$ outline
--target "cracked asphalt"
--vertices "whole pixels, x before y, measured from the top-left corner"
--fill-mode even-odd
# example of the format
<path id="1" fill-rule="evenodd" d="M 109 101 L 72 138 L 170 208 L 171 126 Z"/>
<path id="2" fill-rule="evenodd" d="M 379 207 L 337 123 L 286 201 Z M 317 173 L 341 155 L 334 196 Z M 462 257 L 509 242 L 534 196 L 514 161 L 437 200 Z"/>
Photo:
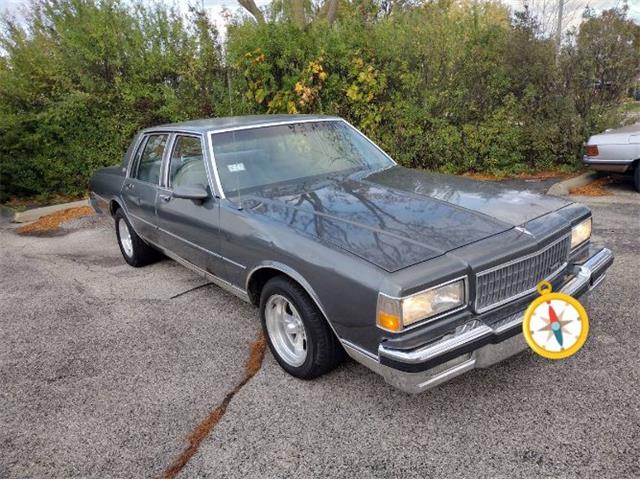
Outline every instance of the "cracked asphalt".
<path id="1" fill-rule="evenodd" d="M 352 361 L 313 383 L 288 377 L 268 352 L 260 370 L 234 396 L 220 420 L 181 472 L 182 477 L 636 477 L 640 476 L 640 281 L 640 197 L 626 182 L 612 185 L 615 195 L 597 198 L 575 197 L 594 209 L 594 242 L 608 244 L 617 257 L 607 279 L 590 302 L 591 334 L 583 350 L 571 359 L 554 363 L 527 352 L 489 369 L 473 371 L 424 394 L 411 397 L 386 385 L 381 378 Z M 260 333 L 257 310 L 210 284 L 190 272 L 169 259 L 144 269 L 131 269 L 120 257 L 111 223 L 92 218 L 67 223 L 62 234 L 50 237 L 21 237 L 5 224 L 0 231 L 0 477 L 159 477 L 188 447 L 188 436 L 242 380 L 251 344 Z"/>

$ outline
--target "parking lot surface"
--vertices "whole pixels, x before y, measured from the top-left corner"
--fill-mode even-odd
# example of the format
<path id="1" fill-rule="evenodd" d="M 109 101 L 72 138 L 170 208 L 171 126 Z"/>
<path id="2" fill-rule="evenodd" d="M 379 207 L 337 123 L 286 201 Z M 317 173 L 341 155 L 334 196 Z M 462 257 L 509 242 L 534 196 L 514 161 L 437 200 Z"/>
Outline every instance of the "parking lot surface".
<path id="1" fill-rule="evenodd" d="M 258 311 L 168 259 L 140 270 L 129 267 L 121 258 L 111 223 L 93 217 L 68 223 L 57 236 L 19 237 L 10 225 L 0 229 L 0 477 L 102 476 L 147 477 L 162 476 L 188 450 L 190 437 L 234 389 L 238 391 L 203 442 L 191 450 L 180 476 L 247 477 L 464 477 L 530 477 L 539 476 L 640 477 L 640 281 L 640 194 L 632 192 L 630 184 L 616 183 L 609 197 L 575 197 L 591 206 L 594 214 L 594 242 L 607 244 L 617 256 L 605 282 L 591 299 L 591 334 L 583 350 L 566 361 L 549 361 L 527 352 L 488 369 L 473 371 L 422 395 L 410 396 L 387 386 L 381 378 L 352 361 L 312 383 L 288 377 L 268 352 L 257 374 L 238 390 L 253 343 L 260 335 Z"/>

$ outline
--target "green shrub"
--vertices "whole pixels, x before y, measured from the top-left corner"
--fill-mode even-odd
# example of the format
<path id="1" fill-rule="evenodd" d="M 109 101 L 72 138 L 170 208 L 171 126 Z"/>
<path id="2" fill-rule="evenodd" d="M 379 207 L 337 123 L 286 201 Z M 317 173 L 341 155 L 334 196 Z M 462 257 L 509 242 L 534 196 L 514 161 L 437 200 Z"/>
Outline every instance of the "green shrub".
<path id="1" fill-rule="evenodd" d="M 640 28 L 627 19 L 624 7 L 595 16 L 587 11 L 587 20 L 557 55 L 555 43 L 541 34 L 535 20 L 526 10 L 512 17 L 504 5 L 494 2 L 459 2 L 441 0 L 395 6 L 392 14 L 373 3 L 365 10 L 356 3 L 340 2 L 338 19 L 331 25 L 319 18 L 299 29 L 275 8 L 265 24 L 238 17 L 228 29 L 224 59 L 216 31 L 204 15 L 193 10 L 186 19 L 162 5 L 148 7 L 119 0 L 35 0 L 25 25 L 5 18 L 0 36 L 0 197 L 82 193 L 96 168 L 117 163 L 134 133 L 142 127 L 194 118 L 259 113 L 320 113 L 340 115 L 369 135 L 403 165 L 452 173 L 483 172 L 500 175 L 544 169 L 572 168 L 578 165 L 583 142 L 590 134 L 616 124 L 620 101 L 638 72 Z"/>

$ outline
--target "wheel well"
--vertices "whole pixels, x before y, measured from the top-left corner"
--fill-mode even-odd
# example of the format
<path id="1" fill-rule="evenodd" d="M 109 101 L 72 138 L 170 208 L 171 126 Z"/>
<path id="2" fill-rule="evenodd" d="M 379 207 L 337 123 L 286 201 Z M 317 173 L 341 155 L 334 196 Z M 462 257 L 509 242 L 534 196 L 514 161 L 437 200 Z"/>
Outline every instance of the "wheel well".
<path id="1" fill-rule="evenodd" d="M 109 212 L 111 215 L 113 217 L 118 209 L 122 208 L 116 200 L 111 200 L 109 204 Z"/>
<path id="2" fill-rule="evenodd" d="M 247 293 L 252 304 L 259 305 L 261 292 L 265 284 L 271 279 L 277 276 L 284 276 L 294 281 L 294 279 L 280 270 L 273 268 L 266 267 L 258 270 L 254 273 L 251 276 L 248 283 Z"/>

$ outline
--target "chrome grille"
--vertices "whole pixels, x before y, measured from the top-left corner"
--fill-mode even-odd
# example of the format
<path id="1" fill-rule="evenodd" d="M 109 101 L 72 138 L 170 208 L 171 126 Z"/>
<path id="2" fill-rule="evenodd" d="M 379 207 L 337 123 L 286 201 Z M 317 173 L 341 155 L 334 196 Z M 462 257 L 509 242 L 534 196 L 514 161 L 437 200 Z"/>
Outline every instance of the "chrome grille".
<path id="1" fill-rule="evenodd" d="M 570 248 L 570 236 L 566 236 L 545 247 L 538 252 L 480 273 L 476 277 L 476 297 L 475 308 L 477 312 L 482 312 L 510 301 L 534 291 L 538 282 L 544 279 L 549 279 L 560 270 L 566 266 Z"/>

